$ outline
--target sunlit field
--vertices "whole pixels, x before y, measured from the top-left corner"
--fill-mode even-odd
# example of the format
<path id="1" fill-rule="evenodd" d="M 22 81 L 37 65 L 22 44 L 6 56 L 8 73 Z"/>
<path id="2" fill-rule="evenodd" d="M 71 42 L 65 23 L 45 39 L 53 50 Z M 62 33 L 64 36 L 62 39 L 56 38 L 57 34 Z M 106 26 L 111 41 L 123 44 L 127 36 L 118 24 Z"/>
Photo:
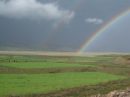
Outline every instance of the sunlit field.
<path id="1" fill-rule="evenodd" d="M 65 73 L 47 74 L 38 74 L 40 75 L 34 74 L 27 75 L 25 74 L 0 74 L 0 83 L 3 83 L 1 84 L 0 85 L 0 92 L 1 96 L 8 95 L 21 95 L 37 93 L 46 93 L 53 92 L 59 90 L 61 90 L 69 88 L 77 87 L 81 87 L 85 85 L 90 85 L 95 84 L 93 85 L 103 82 L 107 82 L 112 80 L 116 80 L 125 78 L 126 77 L 119 76 L 108 74 L 96 72 L 86 72 L 82 73 L 80 72 L 78 73 L 75 72 L 71 73 Z"/>
<path id="2" fill-rule="evenodd" d="M 7 67 L 22 68 L 58 68 L 73 67 L 86 67 L 97 66 L 94 64 L 85 64 L 87 65 L 80 64 L 76 64 L 70 63 L 72 64 L 68 63 L 63 63 L 49 62 L 12 62 L 8 63 L 1 63 L 0 66 L 1 66 L 5 67 L 3 66 Z"/>
<path id="3" fill-rule="evenodd" d="M 16 97 L 14 96 L 23 97 L 38 97 L 38 95 L 42 95 L 42 97 L 48 97 L 52 96 L 57 97 L 57 95 L 65 96 L 69 97 L 67 95 L 75 97 L 79 97 L 88 96 L 95 94 L 99 93 L 97 92 L 103 93 L 107 93 L 115 89 L 121 89 L 126 88 L 129 84 L 130 86 L 130 81 L 129 77 L 130 71 L 129 72 L 130 67 L 129 63 L 125 62 L 124 63 L 120 62 L 117 63 L 117 59 L 122 58 L 119 55 L 108 55 L 86 56 L 73 56 L 64 56 L 60 57 L 54 56 L 27 56 L 5 55 L 1 55 L 0 58 L 0 97 Z M 127 60 L 129 56 L 122 56 L 123 59 L 127 61 Z M 78 91 L 78 93 L 76 92 L 74 91 Z"/>

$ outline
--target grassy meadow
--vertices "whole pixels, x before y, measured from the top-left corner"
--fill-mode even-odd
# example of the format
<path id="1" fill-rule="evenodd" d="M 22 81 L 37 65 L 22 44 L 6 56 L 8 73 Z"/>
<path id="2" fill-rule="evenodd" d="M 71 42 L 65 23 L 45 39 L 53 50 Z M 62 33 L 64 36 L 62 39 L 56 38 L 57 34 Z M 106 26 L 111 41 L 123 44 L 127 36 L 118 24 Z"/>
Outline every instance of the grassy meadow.
<path id="1" fill-rule="evenodd" d="M 130 86 L 130 76 L 129 78 L 130 70 L 130 66 L 128 62 L 126 62 L 120 64 L 120 62 L 117 63 L 115 60 L 116 60 L 120 57 L 124 58 L 128 61 L 128 56 L 110 55 L 89 56 L 83 57 L 79 56 L 60 56 L 62 57 L 54 56 L 28 56 L 4 55 L 0 55 L 0 97 L 78 97 L 88 97 L 91 95 L 101 93 L 107 93 L 113 90 L 118 89 L 122 89 Z"/>
<path id="2" fill-rule="evenodd" d="M 90 72 L 78 73 L 74 72 L 72 73 L 66 73 L 48 74 L 32 74 L 28 75 L 24 74 L 17 75 L 19 74 L 0 74 L 0 83 L 3 83 L 1 84 L 0 85 L 0 92 L 1 96 L 13 94 L 14 95 L 19 95 L 35 93 L 48 93 L 54 91 L 61 90 L 69 88 L 78 87 L 82 86 L 87 85 L 97 84 L 103 82 L 107 82 L 111 80 L 115 80 L 122 79 L 125 77 L 119 76 L 108 74 L 96 72 Z"/>
<path id="3" fill-rule="evenodd" d="M 81 64 L 77 64 L 63 63 L 49 62 L 12 62 L 8 63 L 4 63 L 2 64 L 1 62 L 0 66 L 1 66 L 5 67 L 3 66 L 7 67 L 22 68 L 58 68 L 73 67 L 87 67 L 91 66 L 89 67 L 93 66 L 97 66 L 94 64 L 87 64 L 85 65 Z"/>

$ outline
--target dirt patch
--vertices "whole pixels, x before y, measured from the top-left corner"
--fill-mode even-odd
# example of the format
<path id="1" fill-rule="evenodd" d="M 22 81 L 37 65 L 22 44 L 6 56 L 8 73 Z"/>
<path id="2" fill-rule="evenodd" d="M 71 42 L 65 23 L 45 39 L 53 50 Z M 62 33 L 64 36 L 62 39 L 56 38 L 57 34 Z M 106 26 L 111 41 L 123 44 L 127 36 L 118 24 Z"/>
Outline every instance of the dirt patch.
<path id="1" fill-rule="evenodd" d="M 99 95 L 91 96 L 92 97 L 130 97 L 130 88 L 125 89 L 127 90 L 122 90 L 118 91 L 116 90 L 109 93 L 105 95 L 97 94 Z"/>
<path id="2" fill-rule="evenodd" d="M 117 57 L 114 62 L 116 64 L 129 65 L 130 65 L 130 57 L 129 56 L 126 56 L 122 57 Z"/>

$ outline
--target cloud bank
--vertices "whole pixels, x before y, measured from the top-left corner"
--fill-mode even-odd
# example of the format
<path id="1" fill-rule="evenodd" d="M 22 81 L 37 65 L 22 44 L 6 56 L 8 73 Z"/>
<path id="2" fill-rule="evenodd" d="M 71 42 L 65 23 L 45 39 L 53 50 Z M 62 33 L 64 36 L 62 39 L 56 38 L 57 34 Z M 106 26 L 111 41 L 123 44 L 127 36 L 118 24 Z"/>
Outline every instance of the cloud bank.
<path id="1" fill-rule="evenodd" d="M 95 24 L 102 24 L 104 21 L 102 19 L 96 18 L 87 18 L 85 21 L 85 22 Z"/>
<path id="2" fill-rule="evenodd" d="M 0 0 L 0 16 L 6 17 L 8 18 L 23 19 L 23 18 L 30 19 L 41 19 L 52 20 L 56 20 L 63 19 L 65 21 L 70 21 L 74 16 L 74 12 L 68 10 L 64 10 L 59 8 L 58 4 L 54 3 L 45 3 L 45 4 L 40 2 L 37 0 Z"/>

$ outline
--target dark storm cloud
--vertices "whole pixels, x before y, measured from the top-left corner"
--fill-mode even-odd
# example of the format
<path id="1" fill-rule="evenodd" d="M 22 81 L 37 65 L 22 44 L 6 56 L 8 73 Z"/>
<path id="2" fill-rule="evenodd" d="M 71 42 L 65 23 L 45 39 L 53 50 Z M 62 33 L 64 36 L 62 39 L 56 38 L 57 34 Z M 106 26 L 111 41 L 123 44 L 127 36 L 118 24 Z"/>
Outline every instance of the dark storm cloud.
<path id="1" fill-rule="evenodd" d="M 87 39 L 105 23 L 109 21 L 112 17 L 123 11 L 129 7 L 130 7 L 130 0 L 0 0 L 0 47 L 8 47 L 23 48 L 21 47 L 27 48 L 45 50 L 70 51 L 74 51 L 78 49 L 84 42 Z M 15 3 L 10 4 L 9 2 L 16 2 L 22 6 L 17 7 L 16 12 L 13 8 L 17 6 L 10 7 L 8 7 Z M 92 23 L 101 24 L 99 25 L 91 24 L 85 22 L 86 18 L 94 22 Z M 22 3 L 26 4 L 23 7 Z M 81 4 L 79 4 L 79 1 L 81 1 Z"/>

